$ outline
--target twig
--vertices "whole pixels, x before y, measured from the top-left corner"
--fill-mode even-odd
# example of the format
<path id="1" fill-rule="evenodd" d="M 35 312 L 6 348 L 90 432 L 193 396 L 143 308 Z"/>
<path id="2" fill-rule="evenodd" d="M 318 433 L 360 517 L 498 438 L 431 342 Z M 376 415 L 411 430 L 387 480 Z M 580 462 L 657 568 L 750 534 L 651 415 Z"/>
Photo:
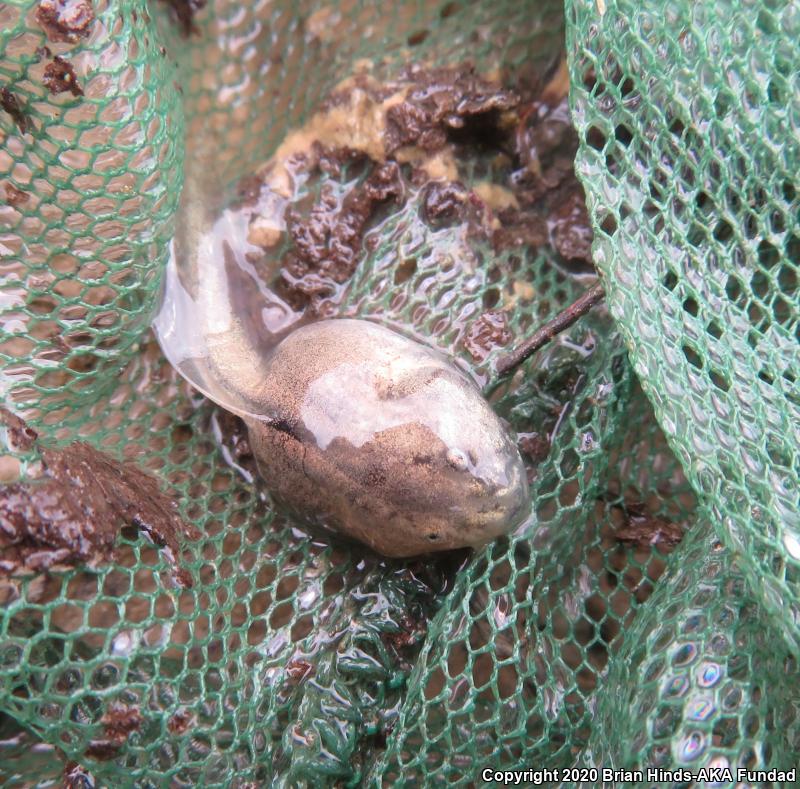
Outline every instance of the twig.
<path id="1" fill-rule="evenodd" d="M 516 348 L 499 358 L 496 364 L 496 372 L 498 376 L 503 376 L 523 362 L 562 331 L 571 326 L 581 317 L 604 298 L 604 291 L 602 283 L 598 281 L 574 302 L 560 312 L 553 318 L 538 328 L 529 338 L 525 340 Z"/>

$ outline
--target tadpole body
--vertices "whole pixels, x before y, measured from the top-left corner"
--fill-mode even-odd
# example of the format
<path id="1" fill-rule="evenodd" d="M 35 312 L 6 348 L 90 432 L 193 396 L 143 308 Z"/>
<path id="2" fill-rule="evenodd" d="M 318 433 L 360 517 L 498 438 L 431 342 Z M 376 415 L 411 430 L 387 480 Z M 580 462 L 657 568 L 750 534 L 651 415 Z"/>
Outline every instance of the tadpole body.
<path id="1" fill-rule="evenodd" d="M 278 501 L 301 516 L 368 545 L 385 556 L 401 557 L 483 544 L 514 528 L 527 516 L 530 507 L 524 466 L 514 440 L 472 381 L 435 350 L 384 327 L 363 320 L 335 319 L 322 321 L 295 330 L 272 351 L 261 373 L 258 391 L 250 395 L 265 418 L 246 417 L 252 448 L 262 476 Z"/>

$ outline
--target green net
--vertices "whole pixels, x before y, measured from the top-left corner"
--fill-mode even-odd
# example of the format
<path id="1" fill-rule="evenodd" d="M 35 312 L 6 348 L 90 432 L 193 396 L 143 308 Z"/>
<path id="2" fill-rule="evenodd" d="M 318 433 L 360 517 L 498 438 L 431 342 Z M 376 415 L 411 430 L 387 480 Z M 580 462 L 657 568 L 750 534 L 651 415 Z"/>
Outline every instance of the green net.
<path id="1" fill-rule="evenodd" d="M 113 564 L 0 575 L 0 780 L 4 786 L 53 786 L 66 762 L 78 762 L 102 785 L 239 787 L 476 784 L 483 769 L 736 766 L 789 769 L 800 748 L 798 442 L 798 95 L 800 8 L 796 3 L 554 3 L 238 3 L 216 0 L 196 13 L 188 37 L 167 3 L 91 2 L 95 19 L 85 32 L 46 34 L 39 1 L 0 4 L 0 198 L 2 393 L 51 446 L 79 439 L 155 473 L 202 536 L 185 544 L 179 561 L 194 582 L 179 588 L 165 553 L 137 533 L 122 531 Z M 148 331 L 173 235 L 184 245 L 196 218 L 231 202 L 241 177 L 251 174 L 364 58 L 390 75 L 408 61 L 453 65 L 468 59 L 484 72 L 502 67 L 512 84 L 552 70 L 565 46 L 579 147 L 575 167 L 586 191 L 610 314 L 598 309 L 529 361 L 508 383 L 485 386 L 495 410 L 533 442 L 525 457 L 535 507 L 522 529 L 480 550 L 424 561 L 386 561 L 356 546 L 310 537 L 274 510 L 251 465 L 237 455 L 237 426 L 174 373 Z M 501 308 L 517 337 L 580 294 L 586 281 L 549 246 L 496 253 L 486 248 L 475 270 L 442 264 L 447 235 L 411 233 L 399 219 L 362 258 L 341 299 L 341 314 L 374 317 L 429 340 L 486 380 L 497 351 L 477 361 L 464 340 L 476 316 Z M 44 76 L 57 56 L 72 64 L 80 90 L 51 93 Z M 4 431 L 4 459 L 19 459 L 22 476 L 35 469 L 36 456 L 20 454 Z M 117 742 L 111 723 L 124 714 L 133 722 Z"/>

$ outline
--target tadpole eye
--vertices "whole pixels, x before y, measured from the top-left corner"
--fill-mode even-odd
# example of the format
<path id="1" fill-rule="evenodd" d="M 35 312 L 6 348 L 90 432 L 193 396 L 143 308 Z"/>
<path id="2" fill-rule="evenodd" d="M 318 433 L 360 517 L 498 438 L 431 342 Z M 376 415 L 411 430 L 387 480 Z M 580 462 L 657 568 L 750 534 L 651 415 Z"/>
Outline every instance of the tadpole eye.
<path id="1" fill-rule="evenodd" d="M 462 451 L 456 448 L 452 448 L 447 451 L 446 458 L 448 465 L 458 471 L 466 471 L 468 467 L 468 459 L 466 454 Z"/>
<path id="2" fill-rule="evenodd" d="M 428 540 L 433 541 L 437 541 L 439 538 L 438 534 L 432 533 L 428 535 Z"/>

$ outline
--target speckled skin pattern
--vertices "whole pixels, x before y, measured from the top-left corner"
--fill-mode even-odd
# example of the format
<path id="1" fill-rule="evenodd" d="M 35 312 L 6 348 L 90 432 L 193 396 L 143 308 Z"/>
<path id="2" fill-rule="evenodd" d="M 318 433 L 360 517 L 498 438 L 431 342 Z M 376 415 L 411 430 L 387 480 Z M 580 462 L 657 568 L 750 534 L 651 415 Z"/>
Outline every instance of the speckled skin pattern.
<path id="1" fill-rule="evenodd" d="M 332 530 L 369 545 L 384 556 L 401 557 L 483 544 L 515 528 L 530 510 L 525 470 L 515 442 L 475 385 L 440 353 L 389 329 L 361 320 L 338 319 L 323 321 L 297 329 L 277 346 L 268 360 L 257 396 L 265 421 L 247 419 L 251 445 L 262 474 L 278 502 Z"/>

